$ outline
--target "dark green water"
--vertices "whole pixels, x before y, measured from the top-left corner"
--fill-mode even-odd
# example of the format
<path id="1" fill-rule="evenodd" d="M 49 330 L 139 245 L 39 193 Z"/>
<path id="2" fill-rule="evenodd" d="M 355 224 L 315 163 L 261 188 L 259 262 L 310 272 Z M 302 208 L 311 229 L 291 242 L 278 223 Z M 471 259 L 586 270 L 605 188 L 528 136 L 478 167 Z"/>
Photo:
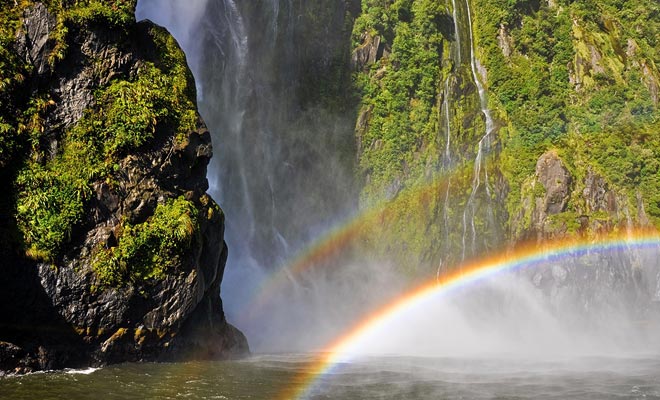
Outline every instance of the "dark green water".
<path id="1" fill-rule="evenodd" d="M 315 399 L 660 399 L 660 357 L 608 357 L 547 361 L 512 359 L 485 359 L 380 357 L 365 359 L 339 366 L 317 380 L 306 398 Z M 299 355 L 256 356 L 240 361 L 183 363 L 175 364 L 128 364 L 103 368 L 89 373 L 58 372 L 0 379 L 0 399 L 64 399 L 68 400 L 93 399 L 277 399 L 283 390 L 300 380 L 299 373 L 306 368 L 308 357 Z"/>

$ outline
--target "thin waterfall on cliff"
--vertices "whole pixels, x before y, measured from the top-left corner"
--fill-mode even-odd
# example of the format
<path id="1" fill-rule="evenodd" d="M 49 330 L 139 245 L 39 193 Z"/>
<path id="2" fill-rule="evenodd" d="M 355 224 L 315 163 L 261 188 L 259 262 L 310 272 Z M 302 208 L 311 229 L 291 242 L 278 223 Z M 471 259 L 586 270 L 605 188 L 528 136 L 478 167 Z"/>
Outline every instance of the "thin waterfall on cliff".
<path id="1" fill-rule="evenodd" d="M 478 234 L 475 224 L 478 191 L 483 187 L 485 194 L 487 218 L 491 218 L 493 213 L 490 202 L 491 192 L 487 170 L 485 164 L 484 156 L 489 153 L 494 127 L 494 122 L 488 104 L 487 92 L 480 78 L 476 56 L 471 12 L 469 0 L 461 1 L 460 7 L 456 0 L 452 0 L 456 47 L 458 50 L 453 53 L 459 66 L 462 61 L 462 52 L 467 51 L 469 55 L 469 66 L 472 80 L 477 89 L 480 111 L 485 120 L 485 131 L 477 143 L 477 150 L 474 160 L 473 175 L 470 194 L 463 212 L 462 221 L 463 230 L 462 237 L 462 260 L 466 259 L 468 248 L 473 256 L 476 252 L 476 242 Z M 461 42 L 465 43 L 466 39 L 468 44 L 464 50 L 461 46 Z M 461 39 L 461 35 L 467 31 L 467 38 Z M 467 27 L 460 26 L 467 21 Z M 470 241 L 468 245 L 468 236 Z"/>

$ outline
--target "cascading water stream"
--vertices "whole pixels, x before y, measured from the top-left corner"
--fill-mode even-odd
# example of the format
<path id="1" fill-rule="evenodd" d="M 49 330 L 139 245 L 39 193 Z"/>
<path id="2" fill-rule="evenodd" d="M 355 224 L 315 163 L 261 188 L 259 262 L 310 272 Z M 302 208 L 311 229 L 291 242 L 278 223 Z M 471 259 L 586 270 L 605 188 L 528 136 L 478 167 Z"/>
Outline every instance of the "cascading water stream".
<path id="1" fill-rule="evenodd" d="M 490 149 L 490 144 L 491 134 L 494 128 L 494 122 L 488 105 L 487 92 L 479 78 L 474 44 L 473 33 L 472 19 L 469 0 L 466 0 L 470 49 L 470 62 L 471 70 L 474 82 L 477 87 L 480 103 L 481 111 L 485 118 L 486 127 L 484 134 L 478 143 L 478 150 L 474 165 L 475 171 L 472 191 L 473 195 L 481 184 L 480 178 L 482 167 L 484 153 L 487 153 Z M 488 183 L 487 171 L 484 170 L 485 174 L 484 179 L 484 183 L 487 193 L 490 194 L 490 189 Z"/>
<path id="2" fill-rule="evenodd" d="M 442 109 L 444 110 L 446 137 L 445 149 L 443 162 L 443 166 L 447 171 L 451 166 L 452 160 L 450 147 L 451 145 L 451 119 L 449 107 L 449 101 L 450 91 L 449 84 L 450 76 L 445 80 L 444 87 L 443 100 L 442 105 Z"/>
<path id="3" fill-rule="evenodd" d="M 241 86 L 246 79 L 245 69 L 248 54 L 247 35 L 243 20 L 233 0 L 224 0 L 224 7 L 226 11 L 224 21 L 228 30 L 230 39 L 228 43 L 231 47 L 230 51 L 222 49 L 226 45 L 216 31 L 212 31 L 215 44 L 226 58 L 228 63 L 225 78 L 230 84 L 225 85 L 222 96 L 225 109 L 220 112 L 227 117 L 226 135 L 231 136 L 237 145 L 239 155 L 245 151 L 241 133 L 243 129 L 244 119 L 246 113 L 247 101 L 244 90 Z M 253 237 L 255 230 L 253 213 L 251 206 L 252 202 L 246 175 L 246 167 L 244 163 L 237 163 L 238 174 L 241 192 L 245 200 L 243 211 L 248 217 L 244 219 L 250 222 L 247 237 Z M 219 199 L 227 198 L 227 187 L 219 182 L 218 178 L 210 180 L 210 192 L 217 195 Z M 218 163 L 217 157 L 211 164 L 211 171 L 217 170 L 214 165 Z"/>
<path id="4" fill-rule="evenodd" d="M 289 23 L 281 30 L 280 18 L 291 22 L 292 1 L 270 0 L 259 11 L 260 21 L 246 21 L 244 14 L 253 6 L 248 3 L 232 0 L 222 0 L 219 15 L 225 26 L 218 27 L 215 18 L 205 18 L 206 30 L 215 36 L 207 59 L 218 62 L 220 66 L 208 66 L 202 78 L 211 93 L 217 94 L 212 98 L 208 96 L 200 100 L 200 107 L 208 122 L 214 129 L 218 153 L 209 169 L 209 178 L 216 181 L 210 192 L 218 200 L 227 214 L 227 230 L 226 239 L 230 248 L 227 271 L 223 283 L 223 292 L 228 300 L 226 310 L 229 320 L 240 321 L 240 305 L 249 302 L 249 295 L 267 274 L 267 269 L 280 265 L 291 255 L 291 247 L 278 217 L 286 212 L 283 201 L 281 169 L 286 160 L 287 145 L 281 135 L 282 115 L 287 113 L 288 102 L 282 100 L 280 81 L 287 87 L 294 79 L 292 70 L 283 76 L 276 76 L 278 57 L 291 58 L 294 50 L 293 25 Z M 297 287 L 293 275 L 287 274 L 293 285 Z M 249 335 L 251 327 L 245 327 Z"/>
<path id="5" fill-rule="evenodd" d="M 488 215 L 492 216 L 492 211 L 490 203 L 491 192 L 488 180 L 488 173 L 485 167 L 484 156 L 489 152 L 490 148 L 491 135 L 494 129 L 494 122 L 488 104 L 487 92 L 480 79 L 478 71 L 473 34 L 472 18 L 469 0 L 465 0 L 465 7 L 466 19 L 468 23 L 467 30 L 468 34 L 470 67 L 472 78 L 478 93 L 480 110 L 484 117 L 486 126 L 484 135 L 481 137 L 477 145 L 477 152 L 474 160 L 473 177 L 470 194 L 463 213 L 462 223 L 463 227 L 462 244 L 462 260 L 465 260 L 466 256 L 468 229 L 471 239 L 471 252 L 474 254 L 476 250 L 476 244 L 477 232 L 475 224 L 476 204 L 476 199 L 479 189 L 483 186 L 486 192 L 487 210 Z M 458 26 L 458 15 L 455 0 L 453 0 L 454 10 L 454 19 L 456 27 L 456 40 L 459 47 L 460 45 L 460 30 Z"/>
<path id="6" fill-rule="evenodd" d="M 452 15 L 454 23 L 454 32 L 455 36 L 454 38 L 456 43 L 455 48 L 453 55 L 455 58 L 456 65 L 460 65 L 462 62 L 462 55 L 461 57 L 462 50 L 460 36 L 460 28 L 458 18 L 458 13 L 456 0 L 452 0 Z"/>
<path id="7" fill-rule="evenodd" d="M 347 71 L 350 61 L 345 35 L 331 38 L 326 31 L 322 44 L 316 34 L 319 23 L 325 23 L 328 32 L 339 31 L 345 26 L 346 4 L 335 5 L 336 12 L 310 22 L 300 16 L 315 10 L 313 4 L 297 0 L 270 0 L 259 2 L 248 0 L 200 0 L 194 3 L 195 15 L 187 15 L 185 0 L 140 0 L 139 18 L 149 18 L 171 30 L 184 50 L 197 82 L 199 110 L 212 135 L 214 155 L 208 168 L 209 192 L 225 212 L 225 238 L 229 251 L 222 287 L 223 306 L 228 320 L 235 324 L 246 334 L 253 350 L 294 348 L 302 349 L 305 343 L 289 339 L 314 329 L 326 336 L 333 334 L 321 330 L 319 319 L 327 319 L 328 298 L 343 290 L 354 293 L 355 289 L 329 288 L 323 285 L 346 285 L 341 281 L 331 282 L 291 273 L 287 262 L 339 220 L 353 213 L 358 201 L 352 176 L 355 150 L 351 147 L 355 117 L 348 107 L 327 106 L 316 96 L 318 76 L 335 75 L 343 62 Z M 278 271 L 285 281 L 277 292 L 272 292 L 267 304 L 257 309 L 252 306 L 257 296 Z M 333 301 L 340 319 L 349 313 L 342 311 L 341 301 Z M 329 90 L 337 90 L 333 81 Z M 350 79 L 350 71 L 343 76 Z"/>
<path id="8" fill-rule="evenodd" d="M 444 114 L 445 122 L 445 151 L 443 156 L 442 169 L 447 172 L 451 170 L 452 166 L 451 145 L 451 116 L 449 104 L 449 98 L 451 94 L 449 83 L 451 75 L 445 80 L 444 87 L 443 100 L 441 106 L 441 115 Z M 443 243 L 445 243 L 444 250 L 445 254 L 450 251 L 450 217 L 449 213 L 450 207 L 450 201 L 451 177 L 448 177 L 443 208 L 443 225 L 444 238 Z M 436 278 L 440 277 L 441 269 L 443 264 L 442 259 L 439 263 L 436 273 Z M 460 54 L 460 49 L 455 53 Z"/>

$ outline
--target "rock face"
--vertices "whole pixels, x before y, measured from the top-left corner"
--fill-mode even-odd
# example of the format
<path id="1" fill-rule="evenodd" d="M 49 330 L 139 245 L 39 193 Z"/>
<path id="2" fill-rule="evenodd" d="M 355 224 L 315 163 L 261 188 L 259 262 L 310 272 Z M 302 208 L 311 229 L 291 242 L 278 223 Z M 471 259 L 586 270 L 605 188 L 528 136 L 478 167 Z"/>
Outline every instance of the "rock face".
<path id="1" fill-rule="evenodd" d="M 525 213 L 531 216 L 531 220 L 528 220 L 529 226 L 527 234 L 535 233 L 537 237 L 552 236 L 566 231 L 566 227 L 561 226 L 557 229 L 551 222 L 553 217 L 565 211 L 570 196 L 572 177 L 555 152 L 549 152 L 542 155 L 537 162 L 536 168 L 535 179 L 531 186 L 533 194 L 525 203 Z"/>
<path id="2" fill-rule="evenodd" d="M 536 170 L 536 174 L 537 178 L 544 188 L 546 193 L 543 199 L 543 203 L 541 209 L 542 213 L 549 215 L 557 214 L 565 210 L 569 197 L 569 191 L 572 179 L 569 173 L 563 165 L 556 153 L 552 152 L 548 152 L 540 157 L 537 163 Z"/>
<path id="3" fill-rule="evenodd" d="M 549 239 L 569 237 L 575 234 L 596 234 L 609 232 L 617 228 L 633 229 L 649 227 L 651 223 L 644 210 L 644 205 L 638 192 L 633 205 L 630 198 L 617 192 L 604 178 L 590 167 L 586 170 L 586 175 L 579 179 L 572 174 L 555 151 L 548 151 L 537 160 L 535 176 L 523 186 L 520 211 L 513 219 L 513 239 Z M 637 210 L 634 216 L 631 210 Z"/>
<path id="4" fill-rule="evenodd" d="M 365 32 L 360 39 L 362 40 L 362 44 L 353 51 L 351 60 L 353 69 L 356 70 L 363 70 L 367 67 L 373 64 L 385 54 L 387 53 L 381 41 L 380 36 L 371 36 Z"/>
<path id="5" fill-rule="evenodd" d="M 224 215 L 207 194 L 206 167 L 212 154 L 210 135 L 197 115 L 197 128 L 181 132 L 164 123 L 155 125 L 152 139 L 113 158 L 111 171 L 91 181 L 85 199 L 82 219 L 73 226 L 60 255 L 45 262 L 25 256 L 20 246 L 3 255 L 3 278 L 0 284 L 0 372 L 19 373 L 68 367 L 96 366 L 128 361 L 201 359 L 235 357 L 249 352 L 244 335 L 225 320 L 219 294 L 227 253 L 224 237 Z M 29 93 L 46 93 L 54 102 L 43 113 L 41 146 L 47 149 L 44 154 L 53 159 L 60 155 L 68 133 L 84 116 L 99 111 L 97 91 L 112 82 L 134 80 L 147 63 L 160 64 L 167 55 L 160 54 L 153 35 L 165 33 L 151 23 L 125 23 L 118 29 L 95 17 L 71 25 L 65 37 L 66 55 L 53 59 L 56 44 L 52 37 L 57 17 L 44 4 L 38 3 L 23 11 L 21 24 L 13 50 L 32 67 L 20 90 Z M 189 244 L 163 274 L 142 279 L 129 278 L 112 284 L 102 280 L 95 265 L 99 252 L 115 250 L 129 227 L 150 221 L 158 207 L 174 200 L 183 199 L 195 209 L 194 227 Z M 14 220 L 3 215 L 3 233 L 16 230 Z"/>

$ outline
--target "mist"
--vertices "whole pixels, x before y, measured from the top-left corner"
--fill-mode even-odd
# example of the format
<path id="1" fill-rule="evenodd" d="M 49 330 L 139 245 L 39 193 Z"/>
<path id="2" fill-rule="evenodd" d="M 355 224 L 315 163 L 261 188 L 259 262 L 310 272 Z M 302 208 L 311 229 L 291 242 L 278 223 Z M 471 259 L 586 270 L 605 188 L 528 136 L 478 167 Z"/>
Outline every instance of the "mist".
<path id="1" fill-rule="evenodd" d="M 356 117 L 348 103 L 345 108 L 328 105 L 303 90 L 301 81 L 314 78 L 315 68 L 348 61 L 338 43 L 300 44 L 301 38 L 311 33 L 298 17 L 302 11 L 295 2 L 274 0 L 256 3 L 245 0 L 139 0 L 136 15 L 138 19 L 149 19 L 167 28 L 182 46 L 197 83 L 199 108 L 213 138 L 214 156 L 208 169 L 209 192 L 225 211 L 229 257 L 221 290 L 227 319 L 245 333 L 254 352 L 299 352 L 321 350 L 363 318 L 412 288 L 416 280 L 388 261 L 349 256 L 320 261 L 302 271 L 289 270 L 294 260 L 347 221 L 359 216 L 357 191 L 353 176 L 355 152 L 353 135 Z M 390 354 L 417 356 L 473 356 L 489 354 L 546 357 L 573 354 L 608 354 L 621 351 L 650 351 L 659 348 L 660 272 L 656 253 L 592 253 L 586 258 L 566 259 L 564 264 L 540 265 L 456 290 L 395 318 L 389 326 L 364 338 L 359 355 Z M 346 13 L 338 12 L 322 30 L 331 31 L 333 23 L 342 27 Z"/>
<path id="2" fill-rule="evenodd" d="M 355 117 L 350 104 L 329 105 L 316 93 L 306 92 L 304 81 L 321 81 L 329 65 L 347 66 L 349 53 L 343 40 L 324 40 L 322 45 L 307 39 L 307 45 L 300 45 L 302 38 L 315 34 L 299 17 L 305 6 L 296 2 L 275 0 L 257 3 L 237 0 L 196 1 L 166 0 L 139 0 L 136 13 L 137 19 L 148 19 L 167 28 L 177 40 L 184 51 L 196 81 L 199 110 L 212 135 L 214 155 L 208 168 L 209 192 L 222 208 L 226 217 L 225 239 L 230 250 L 221 290 L 224 309 L 228 319 L 246 334 L 253 351 L 303 350 L 318 347 L 358 315 L 356 303 L 372 304 L 373 287 L 399 287 L 399 281 L 381 267 L 348 265 L 345 274 L 333 273 L 331 279 L 323 268 L 316 268 L 278 283 L 277 290 L 270 289 L 270 297 L 256 310 L 253 303 L 274 276 L 286 275 L 287 265 L 326 233 L 357 212 L 357 194 L 353 180 L 354 144 L 353 132 Z M 343 26 L 345 14 L 341 10 L 327 19 L 329 25 Z M 376 278 L 373 284 L 353 280 L 356 270 Z M 333 80 L 327 90 L 339 90 Z M 342 85 L 351 84 L 347 75 Z"/>
<path id="3" fill-rule="evenodd" d="M 594 356 L 612 356 L 632 354 L 657 354 L 660 350 L 660 325 L 647 319 L 636 319 L 622 301 L 619 307 L 606 307 L 597 304 L 587 312 L 578 301 L 556 303 L 527 280 L 518 276 L 507 274 L 440 296 L 420 307 L 410 309 L 389 321 L 383 326 L 366 335 L 352 347 L 347 356 L 372 356 L 381 355 L 423 357 L 506 358 L 522 358 L 540 360 L 550 360 Z M 657 320 L 657 309 L 653 318 Z"/>

